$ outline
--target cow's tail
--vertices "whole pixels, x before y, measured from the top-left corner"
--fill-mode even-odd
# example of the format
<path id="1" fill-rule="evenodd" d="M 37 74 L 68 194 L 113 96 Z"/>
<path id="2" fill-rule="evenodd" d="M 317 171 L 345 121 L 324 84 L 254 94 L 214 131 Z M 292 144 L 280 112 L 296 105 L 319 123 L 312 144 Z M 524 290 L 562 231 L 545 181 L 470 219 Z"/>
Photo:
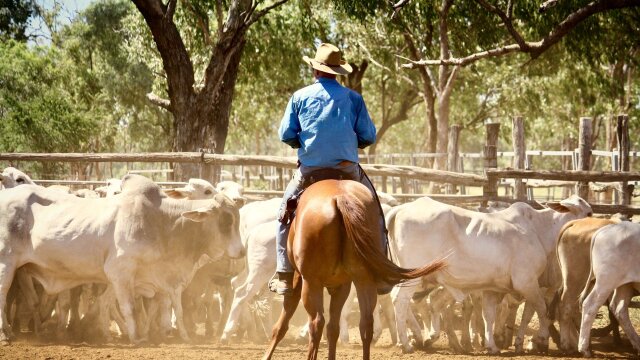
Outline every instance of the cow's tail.
<path id="1" fill-rule="evenodd" d="M 398 284 L 413 279 L 428 275 L 445 267 L 446 263 L 444 259 L 437 260 L 423 267 L 415 269 L 408 269 L 402 268 L 396 265 L 387 258 L 382 251 L 379 244 L 375 243 L 371 228 L 378 229 L 378 225 L 368 224 L 366 220 L 366 209 L 363 203 L 351 194 L 342 194 L 336 197 L 336 202 L 337 208 L 342 217 L 348 241 L 352 243 L 356 253 L 361 259 L 363 264 L 372 272 L 375 278 L 390 284 Z"/>

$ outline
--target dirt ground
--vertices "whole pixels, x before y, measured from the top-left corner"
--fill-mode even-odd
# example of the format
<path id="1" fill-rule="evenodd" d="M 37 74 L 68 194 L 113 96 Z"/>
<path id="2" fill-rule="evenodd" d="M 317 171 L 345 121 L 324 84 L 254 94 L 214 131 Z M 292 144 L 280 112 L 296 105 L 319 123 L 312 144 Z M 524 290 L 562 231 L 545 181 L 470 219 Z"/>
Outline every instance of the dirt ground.
<path id="1" fill-rule="evenodd" d="M 260 359 L 266 349 L 267 344 L 254 344 L 246 342 L 235 343 L 225 346 L 201 338 L 193 344 L 173 344 L 145 345 L 136 347 L 122 343 L 100 345 L 78 344 L 74 345 L 37 342 L 30 342 L 24 339 L 20 339 L 7 346 L 0 348 L 0 359 L 30 359 L 47 360 L 70 359 L 120 359 L 129 360 L 152 359 L 220 359 L 225 360 Z M 404 360 L 425 359 L 444 359 L 449 360 L 472 359 L 538 359 L 542 358 L 565 359 L 579 359 L 579 357 L 565 357 L 557 351 L 555 345 L 551 343 L 549 354 L 544 356 L 534 354 L 516 355 L 512 347 L 503 351 L 500 356 L 490 356 L 481 351 L 466 355 L 454 354 L 446 348 L 446 340 L 445 335 L 428 350 L 418 350 L 412 354 L 403 354 L 399 348 L 392 346 L 389 335 L 386 330 L 377 345 L 372 348 L 372 359 L 383 360 L 400 359 Z M 624 339 L 625 344 L 619 347 L 613 346 L 610 338 L 600 340 L 594 339 L 593 347 L 596 358 L 621 359 L 632 357 L 633 353 L 630 344 Z M 306 345 L 297 344 L 287 338 L 276 350 L 274 358 L 292 360 L 306 358 Z M 338 359 L 361 359 L 361 348 L 358 344 L 338 347 Z M 321 359 L 327 357 L 327 349 L 326 342 L 322 341 L 319 355 Z M 352 342 L 359 338 L 357 329 L 350 331 Z"/>

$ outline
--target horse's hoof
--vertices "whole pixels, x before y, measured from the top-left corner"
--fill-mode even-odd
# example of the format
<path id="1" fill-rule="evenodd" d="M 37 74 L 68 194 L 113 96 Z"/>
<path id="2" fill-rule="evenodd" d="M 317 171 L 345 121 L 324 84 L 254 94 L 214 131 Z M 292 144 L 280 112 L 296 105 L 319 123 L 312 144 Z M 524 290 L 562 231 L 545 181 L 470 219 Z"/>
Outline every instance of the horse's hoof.
<path id="1" fill-rule="evenodd" d="M 587 358 L 591 358 L 592 356 L 592 354 L 590 350 L 584 350 L 586 351 L 581 351 L 583 357 Z"/>

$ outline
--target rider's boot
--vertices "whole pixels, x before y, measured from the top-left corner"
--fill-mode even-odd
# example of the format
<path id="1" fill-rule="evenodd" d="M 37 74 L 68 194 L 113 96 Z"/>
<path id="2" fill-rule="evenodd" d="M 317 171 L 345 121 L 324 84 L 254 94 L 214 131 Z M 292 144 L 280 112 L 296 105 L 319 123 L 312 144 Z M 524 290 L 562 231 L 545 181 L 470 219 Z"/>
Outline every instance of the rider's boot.
<path id="1" fill-rule="evenodd" d="M 268 286 L 270 291 L 274 292 L 280 295 L 287 295 L 293 293 L 293 278 L 294 272 L 277 272 L 272 278 L 269 282 Z"/>

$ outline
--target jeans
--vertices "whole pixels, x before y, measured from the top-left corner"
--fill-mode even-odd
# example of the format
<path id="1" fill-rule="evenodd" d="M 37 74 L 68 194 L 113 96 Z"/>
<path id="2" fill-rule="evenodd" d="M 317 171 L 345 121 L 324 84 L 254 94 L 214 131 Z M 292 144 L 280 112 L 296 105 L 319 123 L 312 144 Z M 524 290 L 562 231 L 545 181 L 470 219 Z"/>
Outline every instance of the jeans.
<path id="1" fill-rule="evenodd" d="M 290 226 L 291 223 L 285 224 L 279 222 L 276 237 L 277 263 L 276 272 L 293 272 L 294 270 L 287 255 L 287 244 Z M 306 175 L 317 168 L 310 168 L 302 166 L 296 170 L 284 193 L 282 202 L 279 210 L 279 214 L 283 213 L 286 209 L 287 200 L 294 196 L 298 196 L 303 190 L 303 175 Z M 373 185 L 365 175 L 357 163 L 339 168 L 343 171 L 351 174 L 370 190 L 373 196 L 378 198 Z M 381 247 L 384 253 L 386 253 L 387 245 L 386 228 L 384 214 L 380 210 L 380 229 L 382 242 Z"/>

